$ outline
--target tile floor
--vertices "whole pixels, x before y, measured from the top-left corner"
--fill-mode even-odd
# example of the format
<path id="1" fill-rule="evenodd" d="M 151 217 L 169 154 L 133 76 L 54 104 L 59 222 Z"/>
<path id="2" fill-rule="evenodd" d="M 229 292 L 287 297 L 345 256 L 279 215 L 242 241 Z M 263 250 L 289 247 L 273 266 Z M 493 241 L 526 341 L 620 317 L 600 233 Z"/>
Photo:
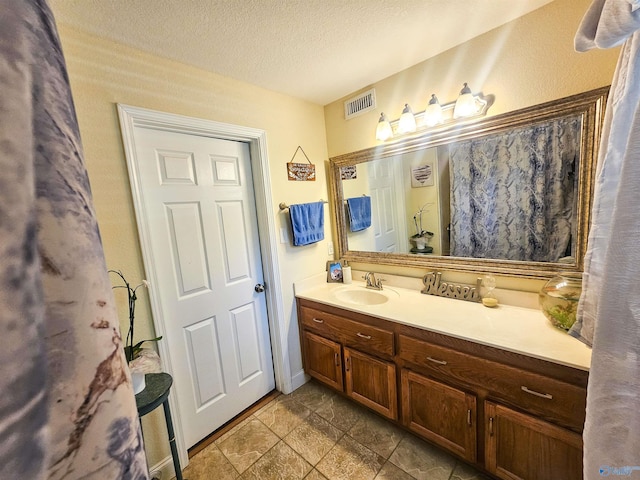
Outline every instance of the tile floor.
<path id="1" fill-rule="evenodd" d="M 373 480 L 490 480 L 481 473 L 343 397 L 312 381 L 288 395 L 279 395 L 191 458 L 190 463 L 182 472 L 186 480 L 225 480 L 229 479 L 276 480 Z"/>

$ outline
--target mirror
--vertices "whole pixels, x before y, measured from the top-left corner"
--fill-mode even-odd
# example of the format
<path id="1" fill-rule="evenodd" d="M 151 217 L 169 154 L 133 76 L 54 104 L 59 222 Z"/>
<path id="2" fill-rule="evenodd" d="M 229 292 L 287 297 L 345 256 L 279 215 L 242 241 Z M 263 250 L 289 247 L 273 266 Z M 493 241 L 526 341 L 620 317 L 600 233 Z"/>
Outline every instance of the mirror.
<path id="1" fill-rule="evenodd" d="M 547 277 L 557 271 L 582 271 L 587 240 L 596 160 L 608 89 L 606 87 L 551 102 L 463 124 L 430 129 L 426 133 L 330 159 L 330 187 L 338 237 L 339 258 L 354 262 L 537 277 Z M 365 212 L 364 225 L 371 225 L 362 229 L 362 218 L 356 218 L 363 196 L 370 198 L 370 216 Z M 353 225 L 350 221 L 347 200 L 352 203 Z"/>

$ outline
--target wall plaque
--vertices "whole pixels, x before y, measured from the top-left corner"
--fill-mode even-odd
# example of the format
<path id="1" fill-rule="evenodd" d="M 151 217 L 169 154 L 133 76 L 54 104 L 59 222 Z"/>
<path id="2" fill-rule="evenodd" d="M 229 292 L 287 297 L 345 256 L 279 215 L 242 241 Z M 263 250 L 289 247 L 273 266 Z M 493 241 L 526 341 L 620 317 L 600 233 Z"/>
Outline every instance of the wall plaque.
<path id="1" fill-rule="evenodd" d="M 434 186 L 434 171 L 432 163 L 427 163 L 417 166 L 411 167 L 411 184 L 412 188 L 428 186 Z"/>
<path id="2" fill-rule="evenodd" d="M 298 146 L 290 162 L 287 163 L 288 181 L 315 181 L 316 179 L 315 165 L 311 163 L 301 146 Z M 298 151 L 302 151 L 309 164 L 301 163 L 294 163 L 293 161 Z"/>
<path id="3" fill-rule="evenodd" d="M 341 180 L 357 179 L 357 174 L 356 165 L 350 165 L 348 166 L 344 166 L 340 168 L 341 178 Z"/>

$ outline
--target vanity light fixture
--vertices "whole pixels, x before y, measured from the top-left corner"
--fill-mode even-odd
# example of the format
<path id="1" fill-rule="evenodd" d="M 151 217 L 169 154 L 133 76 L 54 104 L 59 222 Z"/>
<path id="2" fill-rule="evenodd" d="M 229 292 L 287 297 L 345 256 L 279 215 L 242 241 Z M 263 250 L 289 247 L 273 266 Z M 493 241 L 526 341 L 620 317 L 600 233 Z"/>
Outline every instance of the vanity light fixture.
<path id="1" fill-rule="evenodd" d="M 398 128 L 398 132 L 402 134 L 410 133 L 415 132 L 417 127 L 416 123 L 416 119 L 409 105 L 405 103 L 405 105 L 399 120 Z"/>
<path id="2" fill-rule="evenodd" d="M 486 115 L 488 108 L 493 104 L 494 96 L 490 95 L 486 97 L 481 94 L 473 94 L 465 82 L 457 101 L 441 105 L 436 95 L 432 94 L 425 111 L 414 114 L 408 104 L 406 103 L 399 119 L 390 122 L 384 112 L 380 116 L 376 131 L 376 139 L 383 142 L 398 136 L 446 126 L 450 124 L 464 122 L 470 119 Z"/>
<path id="3" fill-rule="evenodd" d="M 381 113 L 379 121 L 377 126 L 376 133 L 376 139 L 380 141 L 385 141 L 393 136 L 393 133 L 391 125 L 387 117 L 384 113 Z"/>
<path id="4" fill-rule="evenodd" d="M 432 94 L 429 102 L 425 110 L 424 115 L 424 125 L 431 127 L 436 125 L 442 123 L 443 119 L 442 108 L 435 94 Z"/>

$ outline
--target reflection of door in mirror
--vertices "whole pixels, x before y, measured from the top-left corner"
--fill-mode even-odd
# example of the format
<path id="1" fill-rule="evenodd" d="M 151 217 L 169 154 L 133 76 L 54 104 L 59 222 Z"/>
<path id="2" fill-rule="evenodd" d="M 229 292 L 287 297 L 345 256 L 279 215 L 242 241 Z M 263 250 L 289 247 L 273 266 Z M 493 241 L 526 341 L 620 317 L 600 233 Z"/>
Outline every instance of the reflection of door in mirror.
<path id="1" fill-rule="evenodd" d="M 399 166 L 386 159 L 380 159 L 356 166 L 356 178 L 345 179 L 342 183 L 344 199 L 366 195 L 371 196 L 371 228 L 355 232 L 349 230 L 348 235 L 350 248 L 357 250 L 396 253 L 408 253 L 408 246 L 405 241 L 403 233 L 406 222 L 404 218 L 404 200 L 401 193 L 405 190 L 401 173 Z"/>

